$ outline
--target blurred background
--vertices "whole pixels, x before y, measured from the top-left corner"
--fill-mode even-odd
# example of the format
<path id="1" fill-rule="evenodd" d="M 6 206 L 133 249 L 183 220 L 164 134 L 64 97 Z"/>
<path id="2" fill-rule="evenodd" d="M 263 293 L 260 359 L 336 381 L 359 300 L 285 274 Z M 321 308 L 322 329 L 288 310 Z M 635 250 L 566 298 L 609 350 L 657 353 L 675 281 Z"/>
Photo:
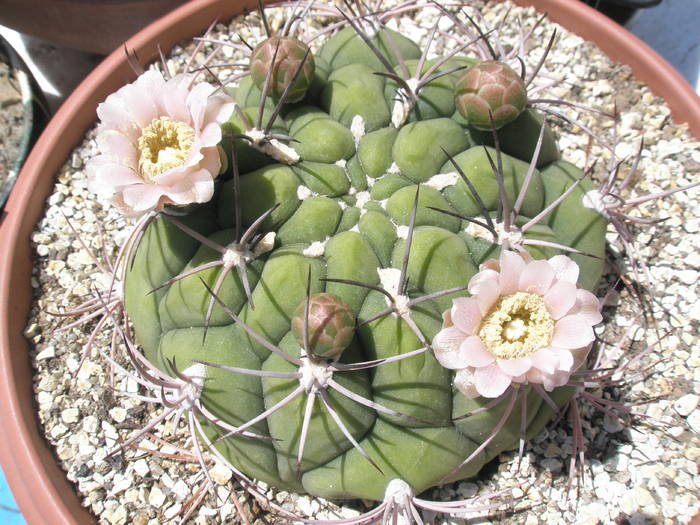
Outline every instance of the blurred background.
<path id="1" fill-rule="evenodd" d="M 84 77 L 111 51 L 149 22 L 181 4 L 185 0 L 0 0 L 0 211 L 27 153 L 50 117 Z M 682 74 L 700 95 L 700 32 L 696 28 L 700 15 L 700 0 L 568 0 L 585 2 L 617 21 L 652 47 Z M 24 522 L 0 471 L 0 525 L 20 525 Z"/>

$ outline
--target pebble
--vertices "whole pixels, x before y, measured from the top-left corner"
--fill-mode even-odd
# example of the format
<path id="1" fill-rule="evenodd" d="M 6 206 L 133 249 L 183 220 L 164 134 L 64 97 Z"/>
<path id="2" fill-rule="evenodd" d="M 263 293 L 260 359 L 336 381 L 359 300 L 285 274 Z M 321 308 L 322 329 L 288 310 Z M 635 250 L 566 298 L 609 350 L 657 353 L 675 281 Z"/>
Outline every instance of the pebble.
<path id="1" fill-rule="evenodd" d="M 55 357 L 56 353 L 55 354 L 55 349 L 53 346 L 49 346 L 37 354 L 36 359 L 38 361 L 39 361 Z"/>
<path id="2" fill-rule="evenodd" d="M 122 407 L 113 407 L 109 412 L 110 416 L 115 422 L 120 423 L 124 422 L 127 416 L 127 410 Z"/>
<path id="3" fill-rule="evenodd" d="M 133 463 L 133 468 L 135 473 L 142 477 L 149 475 L 150 469 L 148 463 L 145 459 L 140 459 Z"/>
<path id="4" fill-rule="evenodd" d="M 79 420 L 80 416 L 80 411 L 76 408 L 67 408 L 61 412 L 61 418 L 65 424 L 70 424 L 74 423 Z"/>
<path id="5" fill-rule="evenodd" d="M 540 461 L 541 466 L 549 471 L 549 472 L 554 473 L 560 472 L 563 466 L 561 461 L 557 459 L 553 458 L 547 458 Z"/>
<path id="6" fill-rule="evenodd" d="M 695 409 L 687 418 L 687 422 L 690 427 L 695 434 L 700 434 L 700 410 Z"/>
<path id="7" fill-rule="evenodd" d="M 218 461 L 213 468 L 209 470 L 209 474 L 214 482 L 220 485 L 224 485 L 228 483 L 231 479 L 233 473 L 230 468 L 219 462 Z"/>
<path id="8" fill-rule="evenodd" d="M 162 506 L 165 501 L 165 495 L 158 486 L 154 486 L 151 490 L 148 497 L 148 503 L 152 506 L 158 508 Z"/>
<path id="9" fill-rule="evenodd" d="M 700 396 L 693 394 L 686 394 L 680 398 L 675 401 L 673 405 L 675 410 L 680 416 L 685 417 L 690 415 L 695 409 L 700 401 Z"/>

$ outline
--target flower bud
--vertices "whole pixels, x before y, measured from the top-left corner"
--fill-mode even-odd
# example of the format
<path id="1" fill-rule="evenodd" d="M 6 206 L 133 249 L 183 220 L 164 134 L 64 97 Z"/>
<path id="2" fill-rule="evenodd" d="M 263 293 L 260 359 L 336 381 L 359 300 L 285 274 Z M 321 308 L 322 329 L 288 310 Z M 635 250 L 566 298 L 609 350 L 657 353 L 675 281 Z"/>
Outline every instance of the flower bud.
<path id="1" fill-rule="evenodd" d="M 329 293 L 316 293 L 309 296 L 308 333 L 308 352 L 316 356 L 336 360 L 353 339 L 355 325 L 355 315 L 349 306 L 337 296 Z M 296 307 L 291 323 L 292 330 L 297 341 L 302 348 L 304 347 L 304 322 L 306 299 Z"/>
<path id="2" fill-rule="evenodd" d="M 498 61 L 483 61 L 467 69 L 461 76 L 456 85 L 455 103 L 460 114 L 467 119 L 471 125 L 479 129 L 499 129 L 517 118 L 525 108 L 527 101 L 527 95 L 524 83 L 520 76 L 508 66 Z"/>
<path id="3" fill-rule="evenodd" d="M 258 88 L 262 89 L 269 71 L 272 69 L 272 76 L 268 93 L 274 99 L 280 99 L 287 85 L 293 82 L 285 100 L 289 103 L 297 102 L 303 98 L 312 81 L 315 68 L 313 56 L 310 52 L 305 60 L 304 58 L 309 48 L 306 44 L 295 38 L 274 36 L 260 42 L 252 52 L 250 60 L 250 73 L 254 83 Z M 295 73 L 303 60 L 304 62 L 301 70 L 294 80 Z"/>

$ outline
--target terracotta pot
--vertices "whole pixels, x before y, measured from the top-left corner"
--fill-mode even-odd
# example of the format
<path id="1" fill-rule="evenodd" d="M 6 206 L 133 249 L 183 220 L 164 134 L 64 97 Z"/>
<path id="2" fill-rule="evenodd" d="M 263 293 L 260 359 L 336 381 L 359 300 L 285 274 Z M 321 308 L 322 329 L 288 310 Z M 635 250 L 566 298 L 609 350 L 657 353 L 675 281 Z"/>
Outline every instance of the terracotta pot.
<path id="1" fill-rule="evenodd" d="M 128 38 L 157 18 L 168 12 L 187 0 L 0 0 L 0 24 L 41 39 L 56 45 L 101 54 L 108 54 Z"/>
<path id="2" fill-rule="evenodd" d="M 28 357 L 28 344 L 23 335 L 31 301 L 31 267 L 30 234 L 43 212 L 44 202 L 52 187 L 54 175 L 94 121 L 96 107 L 107 95 L 135 77 L 120 49 L 111 54 L 74 92 L 54 117 L 29 156 L 6 207 L 6 214 L 0 227 L 0 298 L 0 433 L 2 465 L 20 509 L 30 524 L 87 523 L 95 520 L 81 505 L 77 496 L 44 440 L 35 415 L 31 364 Z M 700 101 L 683 78 L 642 42 L 591 8 L 573 0 L 516 0 L 520 5 L 531 5 L 548 12 L 552 19 L 585 38 L 594 41 L 613 58 L 631 66 L 637 77 L 647 82 L 655 93 L 667 99 L 677 121 L 688 122 L 694 135 L 700 139 Z M 184 5 L 147 27 L 127 42 L 127 47 L 136 51 L 143 61 L 156 58 L 158 43 L 167 51 L 178 41 L 200 33 L 216 18 L 224 19 L 256 5 L 256 0 L 197 0 Z"/>

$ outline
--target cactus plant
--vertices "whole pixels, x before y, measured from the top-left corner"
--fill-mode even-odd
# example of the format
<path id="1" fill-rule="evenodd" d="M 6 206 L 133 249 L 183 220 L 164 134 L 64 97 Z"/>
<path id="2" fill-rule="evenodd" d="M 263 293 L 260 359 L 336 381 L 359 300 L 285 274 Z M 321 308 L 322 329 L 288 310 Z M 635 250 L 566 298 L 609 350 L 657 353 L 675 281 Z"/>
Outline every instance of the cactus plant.
<path id="1" fill-rule="evenodd" d="M 449 513 L 464 507 L 429 503 L 414 496 L 435 485 L 472 476 L 502 451 L 523 447 L 580 390 L 577 376 L 593 340 L 592 325 L 600 321 L 599 305 L 593 296 L 602 274 L 608 214 L 590 203 L 598 190 L 586 172 L 560 158 L 555 136 L 525 92 L 528 84 L 499 57 L 482 60 L 462 54 L 469 43 L 489 41 L 483 32 L 443 58 L 428 59 L 427 49 L 382 25 L 377 18 L 342 14 L 346 24 L 314 51 L 294 36 L 269 34 L 251 51 L 250 74 L 227 91 L 234 104 L 216 94 L 217 120 L 225 107 L 234 107 L 222 130 L 216 162 L 199 161 L 201 183 L 215 188 L 208 203 L 193 183 L 194 199 L 180 201 L 179 186 L 167 187 L 163 197 L 149 192 L 171 171 L 187 165 L 195 129 L 212 142 L 193 108 L 193 121 L 186 151 L 166 152 L 176 146 L 160 145 L 170 161 L 141 181 L 147 205 L 110 178 L 115 204 L 145 213 L 127 244 L 123 302 L 141 350 L 130 344 L 130 355 L 142 377 L 162 388 L 161 402 L 172 415 L 187 412 L 190 431 L 246 482 L 252 477 L 282 489 L 331 498 L 361 498 L 383 502 L 366 520 L 386 512 L 409 519 L 411 505 Z M 477 84 L 488 74 L 506 82 L 503 112 Z M 463 340 L 490 331 L 488 348 L 467 352 L 453 334 L 459 330 Z M 510 342 L 528 339 L 516 353 L 493 351 L 504 336 Z M 94 171 L 93 185 L 111 163 L 104 157 Z M 490 376 L 500 387 L 485 388 Z M 517 286 L 506 284 L 521 272 Z M 196 93 L 212 95 L 211 86 Z M 537 337 L 522 335 L 537 328 Z"/>
<path id="2" fill-rule="evenodd" d="M 293 163 L 259 160 L 242 137 L 238 113 L 223 127 L 233 135 L 235 176 L 219 182 L 215 199 L 179 218 L 159 217 L 145 231 L 126 274 L 125 304 L 146 358 L 164 370 L 169 360 L 183 369 L 205 361 L 209 367 L 201 401 L 219 419 L 278 441 L 258 440 L 206 423 L 207 433 L 230 463 L 252 476 L 284 489 L 335 498 L 360 497 L 382 501 L 388 482 L 400 477 L 417 493 L 444 480 L 471 477 L 491 458 L 520 440 L 520 407 L 486 448 L 479 447 L 501 418 L 505 402 L 489 411 L 454 421 L 487 401 L 469 399 L 452 388 L 452 374 L 427 350 L 441 327 L 441 315 L 464 291 L 481 263 L 498 255 L 500 245 L 470 233 L 475 221 L 485 233 L 505 213 L 522 232 L 522 243 L 538 258 L 555 256 L 562 249 L 576 253 L 583 287 L 593 289 L 601 276 L 605 220 L 580 204 L 586 187 L 579 170 L 559 159 L 536 171 L 528 158 L 511 157 L 508 139 L 492 150 L 473 141 L 468 124 L 455 119 L 455 86 L 460 70 L 426 81 L 404 124 L 392 126 L 392 102 L 399 86 L 376 74 L 377 56 L 407 68 L 430 67 L 416 44 L 384 28 L 373 39 L 392 41 L 397 54 L 370 48 L 351 26 L 337 33 L 317 51 L 313 89 L 297 104 L 285 101 L 273 126 L 295 140 L 289 143 L 300 159 Z M 303 326 L 307 272 L 314 306 L 320 293 L 335 294 L 358 320 L 353 338 L 337 364 L 308 359 L 310 355 L 325 356 L 299 338 L 299 317 Z M 267 110 L 281 95 L 268 93 L 254 69 L 231 94 L 245 115 Z M 526 396 L 527 436 L 537 433 L 553 410 L 526 386 L 519 395 Z M 255 254 L 262 232 L 275 234 L 271 250 Z M 257 223 L 261 229 L 241 243 L 234 232 Z M 314 334 L 315 305 L 308 314 L 306 330 Z M 235 269 L 229 264 L 211 265 L 228 257 L 236 260 Z M 467 65 L 468 59 L 453 57 L 448 64 Z M 279 44 L 272 51 L 279 57 L 289 49 Z M 528 226 L 543 210 L 552 212 L 544 218 Z M 565 398 L 567 391 L 555 391 L 551 396 Z M 477 456 L 460 465 L 479 448 Z"/>

